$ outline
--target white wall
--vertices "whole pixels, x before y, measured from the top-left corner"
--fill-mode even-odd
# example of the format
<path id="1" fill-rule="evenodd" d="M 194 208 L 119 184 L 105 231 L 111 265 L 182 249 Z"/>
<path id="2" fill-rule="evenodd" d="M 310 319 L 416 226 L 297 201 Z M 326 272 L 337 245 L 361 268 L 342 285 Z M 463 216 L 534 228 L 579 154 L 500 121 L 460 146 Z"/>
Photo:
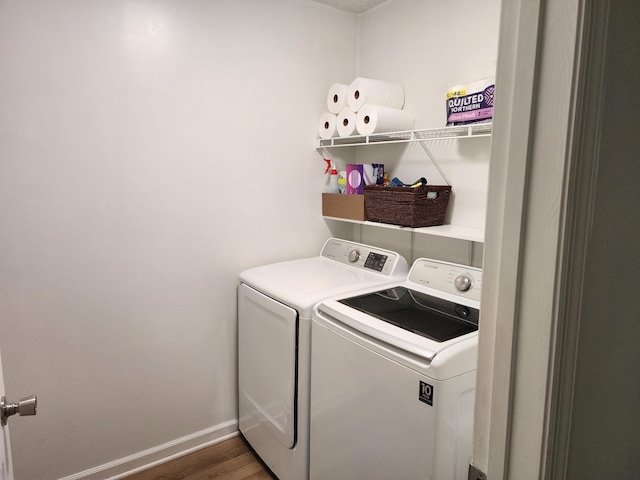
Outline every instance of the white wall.
<path id="1" fill-rule="evenodd" d="M 382 4 L 359 17 L 358 76 L 400 82 L 405 90 L 405 108 L 416 116 L 416 128 L 422 129 L 446 126 L 445 93 L 453 86 L 495 76 L 500 12 L 500 0 L 396 0 Z M 490 152 L 490 138 L 428 142 L 429 147 L 456 193 L 450 201 L 446 222 L 484 229 Z M 477 244 L 470 263 L 470 242 L 416 235 L 412 244 L 410 234 L 368 227 L 355 227 L 354 236 L 358 239 L 397 250 L 411 260 L 425 256 L 481 266 L 482 246 Z M 411 182 L 423 176 L 432 184 L 443 184 L 442 179 L 419 144 L 359 147 L 356 156 L 357 163 L 384 163 L 386 171 L 406 182 Z"/>
<path id="2" fill-rule="evenodd" d="M 0 339 L 9 399 L 32 393 L 39 394 L 39 416 L 11 421 L 16 477 L 31 480 L 61 478 L 200 432 L 213 436 L 231 430 L 236 417 L 235 284 L 239 271 L 258 264 L 316 254 L 330 232 L 401 251 L 406 257 L 429 256 L 465 262 L 470 252 L 468 243 L 346 225 L 326 224 L 320 216 L 323 162 L 311 147 L 328 88 L 334 82 L 349 82 L 358 75 L 399 81 L 406 87 L 406 108 L 415 112 L 417 129 L 444 126 L 444 92 L 453 85 L 495 73 L 499 0 L 394 0 L 358 17 L 302 0 L 203 0 L 184 2 L 129 0 L 106 2 L 11 0 L 0 3 Z M 433 149 L 457 191 L 448 220 L 481 227 L 484 223 L 489 139 L 442 142 Z M 435 175 L 420 147 L 414 145 L 340 154 L 340 160 L 383 161 L 391 172 L 404 178 Z M 475 264 L 481 263 L 481 248 L 473 255 Z"/>
<path id="3" fill-rule="evenodd" d="M 329 85 L 356 76 L 356 17 L 301 0 L 144 1 L 10 0 L 0 2 L 0 340 L 8 396 L 12 400 L 31 393 L 39 394 L 39 416 L 11 420 L 16 479 L 57 479 L 199 432 L 236 419 L 235 281 L 240 270 L 258 264 L 316 254 L 330 233 L 319 215 L 323 164 L 312 146 Z"/>

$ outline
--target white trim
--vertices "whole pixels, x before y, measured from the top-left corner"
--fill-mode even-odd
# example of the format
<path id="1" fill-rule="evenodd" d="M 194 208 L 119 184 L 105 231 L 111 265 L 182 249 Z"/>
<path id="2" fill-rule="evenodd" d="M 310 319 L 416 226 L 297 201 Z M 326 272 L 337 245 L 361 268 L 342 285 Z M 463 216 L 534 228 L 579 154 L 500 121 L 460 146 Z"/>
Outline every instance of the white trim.
<path id="1" fill-rule="evenodd" d="M 588 203 L 578 212 L 566 210 L 575 207 L 575 195 L 589 195 L 588 187 L 575 187 L 576 173 L 571 164 L 579 147 L 581 128 L 592 127 L 576 110 L 584 85 L 578 83 L 585 38 L 582 31 L 585 0 L 569 0 L 565 2 L 512 0 L 503 3 L 496 89 L 496 107 L 489 188 L 480 335 L 473 464 L 490 479 L 515 478 L 543 478 L 554 461 L 553 450 L 555 446 L 566 447 L 566 426 L 559 417 L 566 412 L 567 404 L 557 411 L 558 394 L 555 389 L 559 373 L 565 375 L 570 388 L 572 370 L 571 357 L 562 357 L 562 343 L 555 347 L 566 327 L 563 316 L 574 299 L 569 297 L 577 286 L 579 271 L 564 271 L 570 261 L 579 261 L 580 249 L 567 237 L 579 233 L 574 230 L 588 213 Z M 561 361 L 567 361 L 564 372 L 559 370 Z M 559 471 L 564 465 L 560 456 Z"/>
<path id="2" fill-rule="evenodd" d="M 223 441 L 238 435 L 238 420 L 234 419 L 209 428 L 123 458 L 65 477 L 59 480 L 117 480 L 188 454 Z"/>
<path id="3" fill-rule="evenodd" d="M 483 268 L 483 288 L 475 413 L 473 465 L 494 479 L 506 478 L 511 422 L 512 370 L 514 366 L 514 340 L 517 326 L 515 320 L 519 302 L 521 250 L 526 206 L 526 184 L 529 166 L 536 86 L 538 41 L 542 6 L 540 1 L 511 0 L 502 2 L 496 88 L 496 101 L 489 182 Z"/>
<path id="4" fill-rule="evenodd" d="M 545 448 L 547 460 L 543 467 L 543 478 L 558 479 L 566 478 L 569 449 L 576 363 L 582 310 L 584 277 L 589 234 L 592 228 L 603 116 L 603 87 L 605 71 L 604 65 L 606 37 L 609 15 L 609 0 L 584 0 L 581 6 L 578 34 L 579 39 L 576 68 L 575 96 L 573 100 L 573 127 L 568 159 L 564 217 L 565 230 L 561 248 L 563 260 L 557 281 L 558 295 L 553 357 L 553 377 L 547 391 L 549 407 L 546 422 L 548 426 Z"/>

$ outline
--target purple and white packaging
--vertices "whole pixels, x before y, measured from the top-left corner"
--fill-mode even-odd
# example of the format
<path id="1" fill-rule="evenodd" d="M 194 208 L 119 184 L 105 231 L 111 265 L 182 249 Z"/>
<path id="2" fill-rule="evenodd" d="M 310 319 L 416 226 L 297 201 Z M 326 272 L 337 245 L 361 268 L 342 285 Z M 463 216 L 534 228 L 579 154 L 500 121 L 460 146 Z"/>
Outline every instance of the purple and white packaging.
<path id="1" fill-rule="evenodd" d="M 363 194 L 363 190 L 364 182 L 363 173 L 364 169 L 362 164 L 347 164 L 347 179 L 346 194 Z"/>
<path id="2" fill-rule="evenodd" d="M 363 185 L 383 185 L 384 181 L 384 164 L 348 164 L 346 172 L 346 194 L 363 194 Z"/>
<path id="3" fill-rule="evenodd" d="M 494 78 L 487 78 L 466 84 L 454 86 L 447 92 L 446 99 L 447 126 L 456 125 L 461 125 L 480 122 L 486 122 L 491 120 L 493 116 L 493 112 L 495 88 L 495 82 Z"/>
<path id="4" fill-rule="evenodd" d="M 363 164 L 363 173 L 364 185 L 383 185 L 384 181 L 384 164 Z"/>

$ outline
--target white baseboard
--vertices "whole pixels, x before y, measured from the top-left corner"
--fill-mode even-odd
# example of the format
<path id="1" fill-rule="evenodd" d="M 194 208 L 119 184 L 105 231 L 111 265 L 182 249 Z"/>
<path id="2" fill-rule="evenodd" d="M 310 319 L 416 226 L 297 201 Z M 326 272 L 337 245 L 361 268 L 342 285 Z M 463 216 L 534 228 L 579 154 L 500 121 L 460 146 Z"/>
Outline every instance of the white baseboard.
<path id="1" fill-rule="evenodd" d="M 179 438 L 175 440 L 129 456 L 60 479 L 61 480 L 118 480 L 138 472 L 169 461 L 236 436 L 239 434 L 238 427 L 238 420 L 234 419 L 198 432 Z"/>

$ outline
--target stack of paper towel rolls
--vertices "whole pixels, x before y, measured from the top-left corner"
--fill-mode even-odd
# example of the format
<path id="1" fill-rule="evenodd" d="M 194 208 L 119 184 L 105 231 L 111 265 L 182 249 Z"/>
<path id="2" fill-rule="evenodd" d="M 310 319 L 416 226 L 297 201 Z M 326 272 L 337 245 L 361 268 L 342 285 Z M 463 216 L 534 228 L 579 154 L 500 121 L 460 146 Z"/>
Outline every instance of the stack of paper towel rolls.
<path id="1" fill-rule="evenodd" d="M 327 97 L 327 107 L 328 111 L 322 114 L 319 124 L 319 135 L 323 140 L 337 136 L 342 137 L 350 136 L 355 134 L 368 135 L 376 133 L 401 131 L 413 129 L 415 124 L 415 117 L 410 112 L 403 110 L 404 104 L 404 91 L 401 84 L 379 80 L 358 77 L 349 85 L 338 83 L 333 84 L 329 90 Z"/>
<path id="2" fill-rule="evenodd" d="M 321 139 L 326 139 L 338 136 L 345 136 L 338 132 L 338 125 L 343 123 L 350 124 L 351 119 L 338 118 L 341 111 L 346 107 L 348 108 L 347 97 L 349 85 L 338 83 L 334 83 L 330 88 L 327 97 L 327 111 L 322 114 L 319 124 L 319 135 Z M 354 121 L 354 129 L 355 127 L 355 118 Z"/>

